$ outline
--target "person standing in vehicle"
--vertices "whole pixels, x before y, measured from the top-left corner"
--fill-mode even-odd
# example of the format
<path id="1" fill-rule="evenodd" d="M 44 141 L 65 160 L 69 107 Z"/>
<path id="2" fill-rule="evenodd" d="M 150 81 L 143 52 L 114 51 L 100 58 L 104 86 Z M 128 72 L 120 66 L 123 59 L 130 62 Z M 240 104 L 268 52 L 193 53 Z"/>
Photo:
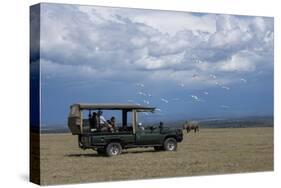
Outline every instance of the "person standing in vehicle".
<path id="1" fill-rule="evenodd" d="M 92 132 L 92 129 L 94 129 L 98 128 L 98 120 L 97 113 L 95 112 L 93 112 L 91 117 L 90 120 L 90 128 Z"/>
<path id="2" fill-rule="evenodd" d="M 102 115 L 103 112 L 102 111 L 98 111 L 98 115 L 100 127 L 102 131 L 110 130 L 111 132 L 113 129 L 111 125 L 110 125 Z"/>
<path id="3" fill-rule="evenodd" d="M 99 110 L 98 113 L 99 123 L 101 127 L 105 126 L 107 123 L 106 119 L 104 118 L 102 114 L 103 114 L 103 112 Z"/>

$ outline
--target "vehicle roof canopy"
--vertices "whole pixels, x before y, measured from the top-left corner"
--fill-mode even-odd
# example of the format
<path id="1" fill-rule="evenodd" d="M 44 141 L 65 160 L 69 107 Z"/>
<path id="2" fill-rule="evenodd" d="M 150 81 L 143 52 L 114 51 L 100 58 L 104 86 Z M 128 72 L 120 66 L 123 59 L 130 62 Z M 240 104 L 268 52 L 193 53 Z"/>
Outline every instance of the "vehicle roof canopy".
<path id="1" fill-rule="evenodd" d="M 155 109 L 155 107 L 144 106 L 140 105 L 132 104 L 124 104 L 118 103 L 120 104 L 110 103 L 92 104 L 88 104 L 79 103 L 71 105 L 71 107 L 74 106 L 78 106 L 80 110 L 126 110 L 130 111 L 134 110 L 141 111 L 149 111 L 153 112 Z"/>

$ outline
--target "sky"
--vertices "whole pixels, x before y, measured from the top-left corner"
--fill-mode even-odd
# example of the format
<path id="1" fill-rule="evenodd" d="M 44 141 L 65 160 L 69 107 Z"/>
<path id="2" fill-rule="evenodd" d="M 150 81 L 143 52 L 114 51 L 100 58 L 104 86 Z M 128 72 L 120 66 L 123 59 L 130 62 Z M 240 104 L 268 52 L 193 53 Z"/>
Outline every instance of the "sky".
<path id="1" fill-rule="evenodd" d="M 40 59 L 35 61 L 40 62 L 41 70 L 41 123 L 45 125 L 66 123 L 70 105 L 74 103 L 132 103 L 157 107 L 155 114 L 143 114 L 142 119 L 147 120 L 176 120 L 218 117 L 236 117 L 273 115 L 273 93 L 274 45 L 274 19 L 269 17 L 243 16 L 201 13 L 105 7 L 53 4 L 41 4 L 40 49 Z M 110 117 L 110 112 L 104 114 Z"/>

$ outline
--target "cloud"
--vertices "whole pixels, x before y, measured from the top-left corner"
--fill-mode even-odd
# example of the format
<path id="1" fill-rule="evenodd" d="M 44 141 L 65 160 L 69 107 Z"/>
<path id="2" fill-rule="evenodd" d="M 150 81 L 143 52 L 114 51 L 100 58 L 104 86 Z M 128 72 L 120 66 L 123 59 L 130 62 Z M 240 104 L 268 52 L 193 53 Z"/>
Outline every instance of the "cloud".
<path id="1" fill-rule="evenodd" d="M 258 70 L 271 70 L 273 65 L 273 18 L 208 14 L 197 14 L 181 12 L 149 10 L 68 5 L 42 4 L 41 33 L 41 56 L 46 74 L 55 74 L 67 77 L 78 76 L 87 78 L 92 77 L 117 81 L 122 79 L 132 82 L 138 79 L 147 82 L 164 82 L 168 80 L 182 83 L 186 86 L 215 86 L 214 81 L 209 79 L 209 74 L 216 74 L 220 76 L 218 80 L 222 83 L 234 83 L 233 75 L 254 72 Z M 193 74 L 199 75 L 197 79 L 191 80 Z"/>
<path id="2" fill-rule="evenodd" d="M 79 10 L 89 15 L 90 19 L 93 21 L 97 20 L 97 16 L 99 21 L 100 22 L 105 23 L 106 21 L 117 22 L 121 23 L 120 20 L 116 19 L 118 16 L 116 15 L 125 15 L 132 20 L 132 22 L 145 24 L 150 27 L 154 28 L 158 31 L 164 34 L 174 35 L 178 32 L 184 30 L 191 30 L 196 31 L 198 30 L 208 32 L 214 32 L 216 28 L 215 27 L 215 23 L 214 14 L 198 14 L 185 12 L 175 11 L 161 11 L 138 9 L 107 8 L 105 7 L 101 8 L 98 8 L 90 6 L 80 6 Z"/>
<path id="3" fill-rule="evenodd" d="M 170 55 L 167 55 L 158 57 L 148 56 L 144 56 L 144 58 L 142 58 L 136 61 L 135 64 L 140 67 L 145 69 L 152 70 L 173 68 L 176 65 L 180 65 L 183 61 L 185 53 L 186 52 L 182 52 L 182 53 Z"/>
<path id="4" fill-rule="evenodd" d="M 183 30 L 200 31 L 210 32 L 211 33 L 215 31 L 215 26 L 214 28 L 215 20 L 213 19 L 214 15 L 210 14 L 201 16 L 195 16 L 191 13 L 184 12 L 168 11 L 157 11 L 149 10 L 145 12 L 141 11 L 142 13 L 138 14 L 132 18 L 133 21 L 143 23 L 152 27 L 155 28 L 162 33 L 167 33 L 170 35 L 174 35 Z"/>
<path id="5" fill-rule="evenodd" d="M 224 61 L 216 63 L 218 64 L 216 65 L 219 71 L 231 72 L 239 70 L 241 72 L 250 72 L 255 71 L 256 66 L 259 66 L 257 65 L 258 59 L 259 57 L 255 54 L 247 52 L 240 52 L 235 54 L 228 59 Z"/>

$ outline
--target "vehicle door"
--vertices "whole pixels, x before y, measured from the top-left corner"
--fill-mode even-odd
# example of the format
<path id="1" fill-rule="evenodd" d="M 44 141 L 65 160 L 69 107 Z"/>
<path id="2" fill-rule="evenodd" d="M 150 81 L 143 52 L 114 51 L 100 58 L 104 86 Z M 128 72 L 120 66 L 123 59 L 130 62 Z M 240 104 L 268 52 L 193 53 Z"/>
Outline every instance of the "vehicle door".
<path id="1" fill-rule="evenodd" d="M 136 131 L 136 144 L 139 145 L 148 145 L 161 144 L 162 136 L 158 127 L 142 127 L 140 125 Z"/>

